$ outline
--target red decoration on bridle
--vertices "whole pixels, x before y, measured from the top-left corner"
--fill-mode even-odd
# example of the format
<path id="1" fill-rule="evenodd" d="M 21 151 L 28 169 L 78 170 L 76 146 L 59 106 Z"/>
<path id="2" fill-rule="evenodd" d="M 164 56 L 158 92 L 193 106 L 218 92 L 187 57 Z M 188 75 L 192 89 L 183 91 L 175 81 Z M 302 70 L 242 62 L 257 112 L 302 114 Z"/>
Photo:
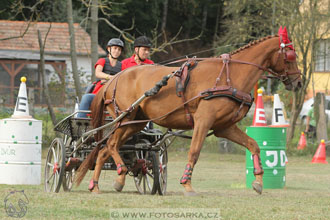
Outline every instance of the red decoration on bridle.
<path id="1" fill-rule="evenodd" d="M 279 44 L 280 48 L 284 48 L 287 47 L 293 50 L 294 50 L 293 46 L 291 41 L 289 40 L 287 30 L 285 26 L 282 30 L 282 26 L 281 26 L 278 31 L 278 34 L 280 38 L 280 40 Z M 284 45 L 281 44 L 284 43 Z"/>
<path id="2" fill-rule="evenodd" d="M 296 54 L 291 41 L 289 40 L 287 31 L 286 27 L 282 28 L 282 26 L 281 26 L 278 31 L 279 39 L 279 46 L 280 50 L 279 51 L 279 55 L 282 54 L 283 56 L 285 68 L 285 75 L 282 75 L 278 76 L 281 81 L 283 81 L 284 84 L 288 84 L 291 83 L 301 76 L 300 75 L 300 70 L 292 72 L 289 72 L 287 66 L 287 62 L 296 62 Z M 291 80 L 289 79 L 289 75 L 298 75 L 295 79 Z M 289 50 L 285 50 L 285 48 L 289 48 Z"/>

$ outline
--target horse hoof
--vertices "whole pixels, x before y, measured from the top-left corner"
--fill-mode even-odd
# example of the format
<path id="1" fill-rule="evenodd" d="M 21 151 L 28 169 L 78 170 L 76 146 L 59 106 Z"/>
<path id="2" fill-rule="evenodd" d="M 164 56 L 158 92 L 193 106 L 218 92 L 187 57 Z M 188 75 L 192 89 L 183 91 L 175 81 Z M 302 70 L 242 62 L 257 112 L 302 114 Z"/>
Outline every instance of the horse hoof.
<path id="1" fill-rule="evenodd" d="M 101 194 L 101 191 L 97 190 L 93 191 L 95 190 L 91 191 L 91 193 L 95 195 L 100 194 Z"/>
<path id="2" fill-rule="evenodd" d="M 252 184 L 253 188 L 258 194 L 262 194 L 262 188 L 263 190 L 262 184 L 258 183 L 260 182 L 254 181 Z"/>
<path id="3" fill-rule="evenodd" d="M 114 181 L 113 185 L 114 189 L 118 192 L 121 192 L 124 186 L 125 185 L 123 185 L 116 181 Z"/>
<path id="4" fill-rule="evenodd" d="M 190 197 L 191 196 L 197 196 L 197 193 L 194 191 L 185 191 L 184 194 L 184 196 Z"/>

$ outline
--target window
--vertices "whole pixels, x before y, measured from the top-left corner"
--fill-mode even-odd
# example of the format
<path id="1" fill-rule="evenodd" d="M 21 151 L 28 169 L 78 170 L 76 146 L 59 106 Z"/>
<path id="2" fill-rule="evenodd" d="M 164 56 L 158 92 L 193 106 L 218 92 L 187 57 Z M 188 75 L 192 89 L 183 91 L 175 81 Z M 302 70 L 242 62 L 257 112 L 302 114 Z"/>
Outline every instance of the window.
<path id="1" fill-rule="evenodd" d="M 318 41 L 317 46 L 315 66 L 315 71 L 325 72 L 326 71 L 330 71 L 330 39 L 322 39 Z"/>

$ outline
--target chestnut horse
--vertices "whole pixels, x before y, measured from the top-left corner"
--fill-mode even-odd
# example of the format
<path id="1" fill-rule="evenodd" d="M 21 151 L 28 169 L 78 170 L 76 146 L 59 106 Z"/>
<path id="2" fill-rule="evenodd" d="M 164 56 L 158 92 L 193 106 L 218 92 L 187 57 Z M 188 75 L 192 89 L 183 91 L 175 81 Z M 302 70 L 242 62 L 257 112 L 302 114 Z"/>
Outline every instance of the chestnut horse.
<path id="1" fill-rule="evenodd" d="M 144 65 L 129 68 L 118 74 L 112 81 L 108 82 L 96 96 L 92 104 L 92 116 L 95 128 L 102 124 L 104 108 L 115 118 L 121 112 L 128 110 L 129 114 L 120 121 L 126 126 L 119 126 L 108 140 L 106 146 L 100 150 L 97 146 L 83 162 L 79 168 L 76 183 L 79 185 L 89 168 L 96 162 L 95 169 L 89 188 L 91 192 L 99 192 L 98 182 L 102 166 L 109 157 L 113 158 L 117 166 L 118 176 L 114 183 L 115 190 L 121 191 L 125 183 L 125 178 L 127 170 L 119 154 L 119 148 L 129 137 L 143 129 L 147 122 L 137 123 L 125 123 L 129 121 L 151 119 L 155 123 L 163 127 L 177 129 L 193 129 L 186 118 L 187 110 L 192 117 L 194 123 L 192 140 L 188 156 L 188 162 L 180 182 L 184 187 L 186 195 L 193 195 L 194 191 L 191 184 L 191 178 L 194 167 L 198 159 L 205 138 L 209 130 L 213 131 L 215 136 L 228 139 L 247 148 L 253 155 L 255 180 L 252 186 L 261 195 L 263 184 L 262 180 L 263 172 L 260 159 L 260 150 L 256 142 L 237 127 L 236 123 L 246 115 L 249 109 L 248 103 L 251 103 L 250 92 L 265 70 L 279 78 L 285 85 L 288 90 L 298 89 L 301 85 L 300 71 L 297 66 L 295 53 L 285 33 L 279 32 L 280 36 L 269 36 L 253 42 L 229 54 L 223 55 L 219 58 L 206 58 L 198 63 L 190 72 L 190 79 L 185 90 L 184 97 L 190 101 L 184 106 L 181 98 L 176 95 L 176 84 L 173 78 L 168 79 L 168 85 L 161 88 L 158 94 L 146 98 L 135 108 L 130 108 L 131 104 L 141 97 L 145 92 L 153 87 L 159 80 L 177 70 L 179 67 L 169 67 L 158 65 Z M 225 95 L 221 95 L 224 90 Z"/>

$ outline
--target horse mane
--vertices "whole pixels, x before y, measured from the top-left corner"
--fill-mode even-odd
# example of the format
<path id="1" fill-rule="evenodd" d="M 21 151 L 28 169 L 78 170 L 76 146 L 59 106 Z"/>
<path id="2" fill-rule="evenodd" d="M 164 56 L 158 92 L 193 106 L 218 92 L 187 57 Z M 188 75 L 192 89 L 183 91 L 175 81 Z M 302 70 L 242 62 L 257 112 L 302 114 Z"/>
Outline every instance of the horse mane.
<path id="1" fill-rule="evenodd" d="M 265 37 L 264 37 L 251 42 L 246 45 L 243 46 L 234 51 L 230 52 L 230 55 L 233 55 L 238 53 L 244 50 L 260 43 L 267 40 L 272 38 L 274 37 L 278 37 L 278 35 L 270 35 Z"/>

